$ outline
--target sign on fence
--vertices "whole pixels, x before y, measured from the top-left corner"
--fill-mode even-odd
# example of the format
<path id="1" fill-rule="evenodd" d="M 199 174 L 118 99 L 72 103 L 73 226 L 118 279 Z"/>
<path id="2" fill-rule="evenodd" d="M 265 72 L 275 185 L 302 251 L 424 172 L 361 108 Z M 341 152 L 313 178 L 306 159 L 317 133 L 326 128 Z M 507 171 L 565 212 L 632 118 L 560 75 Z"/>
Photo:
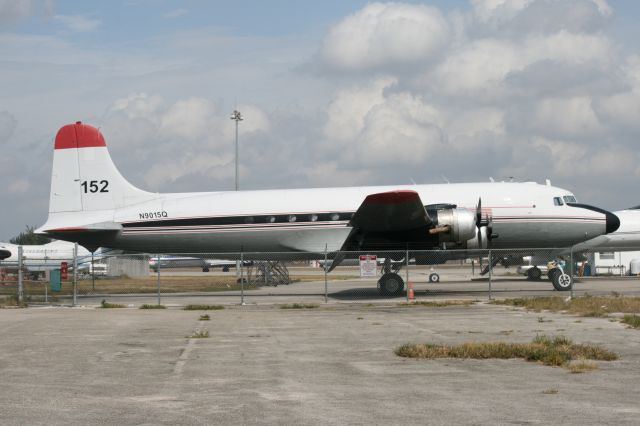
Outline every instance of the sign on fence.
<path id="1" fill-rule="evenodd" d="M 359 255 L 360 275 L 361 278 L 371 278 L 371 277 L 375 278 L 377 275 L 377 255 Z"/>

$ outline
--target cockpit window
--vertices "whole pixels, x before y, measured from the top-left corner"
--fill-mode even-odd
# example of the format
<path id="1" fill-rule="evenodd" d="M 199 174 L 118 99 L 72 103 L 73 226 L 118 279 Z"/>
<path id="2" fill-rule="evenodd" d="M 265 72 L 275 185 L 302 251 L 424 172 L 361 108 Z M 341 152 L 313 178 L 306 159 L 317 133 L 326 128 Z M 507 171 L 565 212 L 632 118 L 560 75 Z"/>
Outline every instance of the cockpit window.
<path id="1" fill-rule="evenodd" d="M 554 205 L 559 206 L 565 205 L 564 204 L 561 197 L 554 197 Z"/>
<path id="2" fill-rule="evenodd" d="M 572 195 L 567 195 L 569 196 L 564 196 L 563 198 L 566 203 L 577 203 L 577 202 L 576 198 Z"/>

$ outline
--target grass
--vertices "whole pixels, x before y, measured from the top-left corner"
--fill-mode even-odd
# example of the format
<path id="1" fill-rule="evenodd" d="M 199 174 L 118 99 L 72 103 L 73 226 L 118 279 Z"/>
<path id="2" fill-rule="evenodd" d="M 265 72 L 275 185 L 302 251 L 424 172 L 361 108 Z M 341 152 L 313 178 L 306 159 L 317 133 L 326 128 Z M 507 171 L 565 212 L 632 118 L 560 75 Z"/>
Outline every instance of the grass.
<path id="1" fill-rule="evenodd" d="M 622 321 L 623 323 L 628 325 L 632 328 L 636 328 L 636 329 L 640 328 L 640 316 L 636 315 L 630 315 L 628 314 L 623 317 Z"/>
<path id="2" fill-rule="evenodd" d="M 445 300 L 441 301 L 421 301 L 406 303 L 400 303 L 399 306 L 408 307 L 416 306 L 435 307 L 460 306 L 467 306 L 471 305 L 475 303 L 475 301 L 469 300 Z"/>
<path id="3" fill-rule="evenodd" d="M 166 309 L 166 306 L 164 305 L 152 304 L 144 304 L 140 306 L 140 309 Z"/>
<path id="4" fill-rule="evenodd" d="M 226 308 L 222 305 L 216 305 L 196 304 L 190 304 L 185 306 L 183 309 L 186 310 L 222 310 Z"/>
<path id="5" fill-rule="evenodd" d="M 161 276 L 161 293 L 199 292 L 240 291 L 241 286 L 236 281 L 235 274 L 224 276 L 203 274 L 190 276 Z M 95 279 L 95 286 L 91 279 L 79 279 L 77 283 L 78 294 L 125 294 L 138 293 L 145 294 L 157 292 L 157 278 L 154 274 L 147 277 L 137 278 L 124 277 Z M 25 293 L 32 295 L 44 295 L 44 286 L 49 284 L 42 281 L 25 281 Z M 292 275 L 290 277 L 292 281 L 300 283 L 323 280 L 322 276 Z M 61 292 L 55 292 L 56 295 L 72 295 L 72 283 L 64 280 Z M 0 295 L 9 295 L 16 292 L 16 285 L 0 286 Z M 340 280 L 353 279 L 355 275 L 331 275 L 331 280 Z M 244 291 L 256 290 L 257 286 L 245 284 Z"/>
<path id="6" fill-rule="evenodd" d="M 478 343 L 466 343 L 454 346 L 427 344 L 405 344 L 395 349 L 395 354 L 402 357 L 430 359 L 444 358 L 481 359 L 506 359 L 521 358 L 531 362 L 537 362 L 551 366 L 562 366 L 571 370 L 571 363 L 575 360 L 598 360 L 609 361 L 619 359 L 616 354 L 596 345 L 575 344 L 564 336 L 549 337 L 544 335 L 539 335 L 530 343 L 510 343 L 500 342 Z"/>
<path id="7" fill-rule="evenodd" d="M 547 394 L 552 395 L 557 394 L 559 393 L 558 389 L 552 388 L 541 391 L 543 394 Z"/>
<path id="8" fill-rule="evenodd" d="M 210 316 L 207 314 L 202 314 L 204 315 L 200 315 L 199 320 L 202 321 L 208 321 L 210 320 Z"/>
<path id="9" fill-rule="evenodd" d="M 29 305 L 24 301 L 20 303 L 17 296 L 15 295 L 11 295 L 11 296 L 0 298 L 0 308 L 13 307 L 25 308 Z"/>
<path id="10" fill-rule="evenodd" d="M 574 374 L 578 374 L 598 369 L 598 364 L 590 360 L 582 359 L 572 361 L 568 364 L 568 368 L 570 372 Z"/>
<path id="11" fill-rule="evenodd" d="M 193 334 L 188 337 L 191 338 L 208 338 L 209 336 L 209 331 L 207 330 L 195 330 Z"/>
<path id="12" fill-rule="evenodd" d="M 110 303 L 103 299 L 101 302 L 101 308 L 126 308 L 125 304 Z"/>
<path id="13" fill-rule="evenodd" d="M 292 303 L 294 304 L 288 304 L 282 305 L 281 304 L 280 309 L 312 309 L 317 308 L 320 306 L 316 304 L 313 304 L 294 303 Z"/>
<path id="14" fill-rule="evenodd" d="M 560 311 L 587 317 L 607 317 L 610 313 L 619 312 L 631 314 L 636 314 L 640 313 L 640 297 L 622 297 L 615 294 L 611 296 L 593 296 L 587 295 L 566 300 L 562 297 L 517 298 L 494 301 L 493 304 L 523 307 L 538 312 L 545 310 L 556 312 Z"/>

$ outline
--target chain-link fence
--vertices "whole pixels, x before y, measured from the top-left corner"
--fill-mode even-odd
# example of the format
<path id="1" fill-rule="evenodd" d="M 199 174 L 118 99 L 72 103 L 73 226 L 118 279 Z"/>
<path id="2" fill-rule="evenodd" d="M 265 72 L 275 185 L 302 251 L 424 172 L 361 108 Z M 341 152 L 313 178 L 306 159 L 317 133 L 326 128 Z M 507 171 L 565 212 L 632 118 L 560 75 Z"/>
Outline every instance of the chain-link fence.
<path id="1" fill-rule="evenodd" d="M 315 303 L 328 302 L 361 302 L 387 300 L 407 301 L 441 297 L 482 299 L 515 295 L 534 295 L 557 291 L 567 295 L 577 291 L 587 291 L 587 283 L 594 277 L 636 277 L 640 272 L 640 246 L 637 252 L 608 253 L 590 252 L 573 253 L 570 249 L 559 249 L 396 251 L 380 252 L 326 252 L 146 254 L 97 255 L 91 258 L 68 259 L 66 267 L 61 263 L 41 267 L 30 262 L 0 263 L 0 295 L 31 303 L 42 302 L 78 303 L 83 298 L 89 303 L 106 298 L 137 297 L 142 301 L 160 303 L 168 298 L 175 303 L 187 302 L 205 297 L 218 303 L 246 303 L 311 301 Z"/>

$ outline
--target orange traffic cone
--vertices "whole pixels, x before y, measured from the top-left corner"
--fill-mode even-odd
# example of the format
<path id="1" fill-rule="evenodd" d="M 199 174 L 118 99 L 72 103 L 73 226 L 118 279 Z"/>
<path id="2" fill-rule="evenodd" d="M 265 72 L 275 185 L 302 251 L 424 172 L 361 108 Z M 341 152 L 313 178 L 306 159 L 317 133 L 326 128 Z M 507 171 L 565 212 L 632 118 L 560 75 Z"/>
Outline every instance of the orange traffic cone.
<path id="1" fill-rule="evenodd" d="M 415 301 L 415 296 L 414 292 L 413 283 L 409 282 L 408 284 L 409 298 L 410 301 Z"/>

